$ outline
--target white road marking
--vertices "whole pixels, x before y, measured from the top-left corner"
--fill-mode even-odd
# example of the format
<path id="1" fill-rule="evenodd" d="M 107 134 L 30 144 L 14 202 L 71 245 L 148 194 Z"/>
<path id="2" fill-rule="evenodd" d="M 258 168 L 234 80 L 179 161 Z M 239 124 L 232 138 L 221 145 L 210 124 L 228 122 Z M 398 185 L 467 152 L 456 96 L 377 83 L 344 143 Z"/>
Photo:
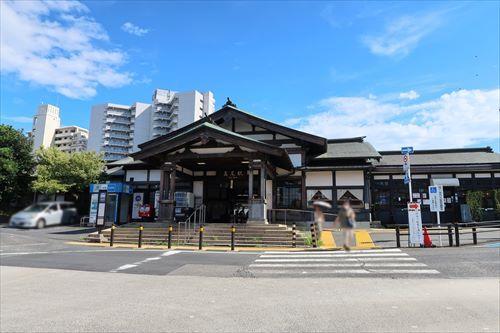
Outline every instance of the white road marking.
<path id="1" fill-rule="evenodd" d="M 432 269 L 415 270 L 407 269 L 398 270 L 380 269 L 371 269 L 369 270 L 371 273 L 382 274 L 439 274 L 440 272 L 436 270 Z"/>
<path id="2" fill-rule="evenodd" d="M 131 264 L 127 264 L 119 267 L 119 268 L 109 271 L 112 273 L 116 273 L 116 272 L 128 269 L 137 267 L 145 263 L 156 261 L 161 259 L 161 257 L 151 257 Z M 180 251 L 168 251 L 170 252 L 165 252 L 160 256 L 173 255 L 182 252 Z"/>
<path id="3" fill-rule="evenodd" d="M 322 270 L 306 271 L 302 271 L 299 273 L 304 274 L 358 274 L 370 274 L 370 272 L 366 270 L 362 269 L 340 269 L 338 270 Z M 287 274 L 292 273 L 288 270 L 261 270 L 257 271 L 253 270 L 253 272 L 255 272 L 259 274 Z"/>
<path id="4" fill-rule="evenodd" d="M 86 253 L 109 252 L 162 252 L 165 250 L 145 249 L 103 249 L 101 250 L 78 250 L 44 251 L 21 252 L 0 253 L 0 255 L 24 255 L 45 254 L 53 254 L 76 253 Z M 181 250 L 176 252 L 182 252 Z"/>
<path id="5" fill-rule="evenodd" d="M 7 247 L 16 247 L 31 246 L 35 246 L 46 245 L 49 243 L 31 243 L 27 244 L 16 244 L 4 245 L 0 245 L 0 247 L 4 248 Z"/>
<path id="6" fill-rule="evenodd" d="M 173 251 L 168 251 L 163 253 L 161 256 L 168 256 L 177 254 L 183 251 L 171 250 Z"/>
<path id="7" fill-rule="evenodd" d="M 151 257 L 153 258 L 148 258 L 142 261 L 145 262 L 158 260 L 162 259 L 159 257 Z"/>
<path id="8" fill-rule="evenodd" d="M 377 253 L 398 252 L 402 252 L 401 249 L 369 249 L 367 250 L 354 250 L 346 251 L 342 250 L 334 251 L 307 251 L 301 252 L 295 251 L 265 251 L 264 254 L 279 254 L 284 255 L 289 254 L 300 255 L 309 256 L 307 255 L 328 254 L 337 254 L 360 253 Z"/>
<path id="9" fill-rule="evenodd" d="M 255 262 L 329 262 L 348 261 L 352 261 L 356 262 L 361 260 L 364 261 L 416 261 L 416 258 L 409 257 L 399 258 L 392 258 L 382 257 L 380 258 L 323 258 L 313 258 L 309 259 L 305 258 L 288 258 L 256 259 Z"/>
<path id="10" fill-rule="evenodd" d="M 123 265 L 115 269 L 110 271 L 111 272 L 115 272 L 124 270 L 132 268 L 139 266 L 135 264 L 126 264 L 124 265 Z"/>
<path id="11" fill-rule="evenodd" d="M 405 253 L 355 253 L 351 254 L 345 253 L 341 253 L 339 254 L 324 254 L 304 255 L 296 254 L 274 255 L 266 254 L 259 256 L 262 258 L 304 258 L 306 261 L 310 258 L 324 258 L 347 257 L 390 257 L 409 256 Z"/>
<path id="12" fill-rule="evenodd" d="M 362 275 L 371 274 L 391 275 L 392 274 L 439 274 L 440 272 L 434 269 L 429 269 L 425 263 L 417 262 L 416 258 L 410 257 L 407 253 L 403 252 L 399 249 L 378 249 L 374 250 L 339 251 L 295 252 L 278 252 L 276 251 L 264 253 L 252 263 L 248 266 L 255 274 L 270 275 L 275 274 L 302 275 L 306 274 L 310 275 L 323 274 L 337 275 L 342 274 Z"/>
<path id="13" fill-rule="evenodd" d="M 299 268 L 320 267 L 426 267 L 427 265 L 423 263 L 365 263 L 359 262 L 361 263 L 344 263 L 322 264 L 262 264 L 251 264 L 250 267 L 266 268 L 281 267 Z"/>

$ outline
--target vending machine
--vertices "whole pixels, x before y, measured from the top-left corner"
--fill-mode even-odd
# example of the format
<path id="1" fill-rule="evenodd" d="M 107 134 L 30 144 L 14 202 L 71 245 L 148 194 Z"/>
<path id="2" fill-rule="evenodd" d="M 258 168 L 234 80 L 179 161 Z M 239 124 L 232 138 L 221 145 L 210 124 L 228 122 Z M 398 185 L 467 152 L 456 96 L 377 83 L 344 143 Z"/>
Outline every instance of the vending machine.
<path id="1" fill-rule="evenodd" d="M 194 210 L 194 196 L 192 192 L 175 192 L 174 195 L 175 205 L 174 216 L 176 221 L 180 222 L 185 221 Z"/>
<path id="2" fill-rule="evenodd" d="M 99 227 L 104 227 L 116 224 L 124 223 L 128 222 L 128 214 L 130 197 L 132 190 L 129 185 L 121 183 L 106 183 L 102 184 L 90 184 L 90 189 L 91 197 L 89 217 L 89 223 Z"/>

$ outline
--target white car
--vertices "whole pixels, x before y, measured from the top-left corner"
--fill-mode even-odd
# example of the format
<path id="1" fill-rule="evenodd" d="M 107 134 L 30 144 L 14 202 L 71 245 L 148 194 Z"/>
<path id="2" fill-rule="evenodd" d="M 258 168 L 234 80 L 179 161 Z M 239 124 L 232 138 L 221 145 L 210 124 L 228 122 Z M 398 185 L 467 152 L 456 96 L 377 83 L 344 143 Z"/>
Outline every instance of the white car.
<path id="1" fill-rule="evenodd" d="M 77 222 L 77 211 L 72 202 L 40 202 L 29 206 L 23 210 L 11 216 L 9 223 L 9 226 L 13 227 L 32 228 L 43 228 L 50 225 L 58 225 L 67 223 L 72 224 Z"/>

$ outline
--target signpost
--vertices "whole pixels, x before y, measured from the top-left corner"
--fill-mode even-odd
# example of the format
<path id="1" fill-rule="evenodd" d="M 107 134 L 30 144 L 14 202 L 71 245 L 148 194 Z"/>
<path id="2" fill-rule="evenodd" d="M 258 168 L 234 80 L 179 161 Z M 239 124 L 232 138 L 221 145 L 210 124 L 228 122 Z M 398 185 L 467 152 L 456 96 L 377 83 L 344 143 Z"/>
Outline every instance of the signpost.
<path id="1" fill-rule="evenodd" d="M 430 211 L 432 212 L 436 212 L 437 214 L 437 222 L 439 228 L 440 226 L 440 212 L 446 211 L 445 210 L 445 203 L 444 198 L 443 187 L 442 185 L 438 185 L 436 186 L 429 186 L 429 195 Z M 440 246 L 442 246 L 441 233 L 439 235 L 439 240 Z"/>
<path id="2" fill-rule="evenodd" d="M 408 244 L 417 244 L 410 240 L 415 237 L 417 236 L 411 234 L 418 231 L 414 228 L 412 228 L 410 222 L 411 222 L 410 211 L 410 204 L 413 204 L 412 200 L 413 200 L 412 192 L 411 173 L 410 158 L 410 154 L 413 154 L 413 147 L 401 147 L 401 153 L 403 156 L 403 170 L 405 174 L 404 177 L 404 183 L 408 185 L 409 192 L 408 207 L 408 216 L 410 236 L 408 239 Z M 422 236 L 421 227 L 421 223 L 420 206 L 418 203 L 418 213 L 420 220 L 420 236 Z"/>
<path id="3" fill-rule="evenodd" d="M 409 241 L 410 245 L 421 246 L 424 244 L 422 229 L 421 208 L 419 203 L 413 202 L 409 202 L 407 206 L 408 208 L 409 234 L 410 232 Z"/>

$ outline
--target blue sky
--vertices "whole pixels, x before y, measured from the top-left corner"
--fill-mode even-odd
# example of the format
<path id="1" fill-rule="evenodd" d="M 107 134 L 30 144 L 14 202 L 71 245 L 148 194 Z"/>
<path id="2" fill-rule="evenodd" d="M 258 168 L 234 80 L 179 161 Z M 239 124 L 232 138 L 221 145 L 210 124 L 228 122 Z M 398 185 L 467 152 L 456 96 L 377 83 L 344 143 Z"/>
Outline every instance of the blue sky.
<path id="1" fill-rule="evenodd" d="M 213 91 L 219 108 L 228 96 L 241 108 L 265 118 L 306 131 L 332 138 L 364 135 L 379 149 L 396 149 L 402 145 L 412 145 L 416 148 L 468 147 L 489 145 L 499 151 L 499 2 L 163 2 L 104 1 L 82 2 L 2 2 L 1 113 L 1 121 L 29 131 L 36 106 L 42 102 L 60 105 L 64 125 L 88 126 L 91 105 L 104 102 L 127 104 L 137 101 L 149 102 L 154 89 Z"/>

